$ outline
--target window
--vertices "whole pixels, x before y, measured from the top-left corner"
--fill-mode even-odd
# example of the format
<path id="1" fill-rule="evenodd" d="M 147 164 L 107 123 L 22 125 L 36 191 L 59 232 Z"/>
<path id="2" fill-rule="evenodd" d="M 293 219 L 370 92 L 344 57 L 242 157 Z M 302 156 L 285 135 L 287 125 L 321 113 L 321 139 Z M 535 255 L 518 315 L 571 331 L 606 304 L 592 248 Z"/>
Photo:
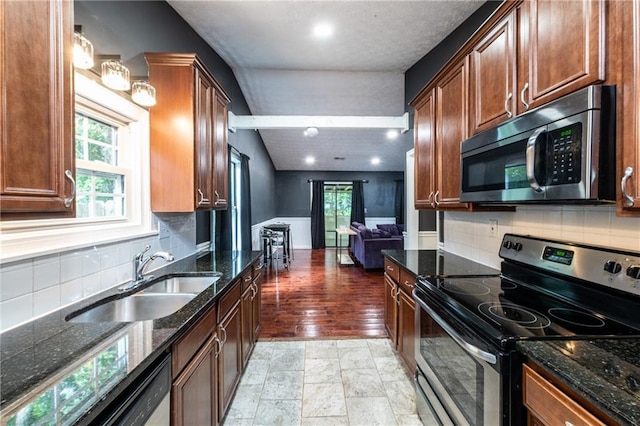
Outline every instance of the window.
<path id="1" fill-rule="evenodd" d="M 105 122 L 91 116 L 87 113 L 83 113 L 83 108 L 78 108 L 75 114 L 76 187 L 76 217 L 125 217 L 125 180 L 129 170 L 120 166 L 119 149 L 119 130 L 122 126 Z"/>
<path id="2" fill-rule="evenodd" d="M 0 222 L 0 243 L 3 249 L 0 255 L 5 262 L 57 251 L 146 236 L 158 233 L 153 229 L 150 207 L 149 172 L 149 113 L 123 96 L 104 87 L 94 77 L 76 72 L 75 77 L 75 140 L 76 162 L 76 219 L 43 219 Z"/>

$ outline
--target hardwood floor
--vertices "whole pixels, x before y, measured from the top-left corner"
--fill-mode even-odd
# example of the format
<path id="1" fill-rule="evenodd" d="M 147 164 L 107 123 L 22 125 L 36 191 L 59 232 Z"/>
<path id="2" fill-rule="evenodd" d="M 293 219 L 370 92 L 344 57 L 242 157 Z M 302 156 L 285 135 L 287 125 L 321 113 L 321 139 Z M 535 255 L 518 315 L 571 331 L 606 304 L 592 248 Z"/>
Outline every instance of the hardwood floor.
<path id="1" fill-rule="evenodd" d="M 315 250 L 296 250 L 289 271 L 281 266 L 277 272 L 269 266 L 265 267 L 265 279 L 262 290 L 262 304 L 260 340 L 284 338 L 288 339 L 366 337 L 385 337 L 383 305 L 384 301 L 383 271 L 365 271 L 359 266 L 338 265 L 335 249 L 317 249 Z"/>

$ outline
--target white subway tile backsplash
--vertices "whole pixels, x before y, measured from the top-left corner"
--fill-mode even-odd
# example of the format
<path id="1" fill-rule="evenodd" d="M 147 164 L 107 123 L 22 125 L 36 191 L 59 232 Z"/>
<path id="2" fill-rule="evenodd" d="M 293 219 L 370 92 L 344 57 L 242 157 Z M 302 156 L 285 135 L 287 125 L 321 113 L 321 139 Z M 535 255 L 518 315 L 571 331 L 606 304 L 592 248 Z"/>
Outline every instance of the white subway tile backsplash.
<path id="1" fill-rule="evenodd" d="M 34 291 L 38 291 L 49 287 L 58 285 L 60 282 L 60 258 L 57 254 L 56 256 L 48 256 L 44 259 L 41 258 L 34 260 L 33 272 L 34 280 Z"/>
<path id="2" fill-rule="evenodd" d="M 8 300 L 0 303 L 0 325 L 3 330 L 24 322 L 33 317 L 33 293 L 28 294 Z"/>
<path id="3" fill-rule="evenodd" d="M 103 290 L 113 287 L 117 285 L 122 281 L 118 277 L 119 266 L 110 268 L 102 270 L 100 274 L 100 288 Z"/>
<path id="4" fill-rule="evenodd" d="M 118 265 L 119 261 L 119 256 L 117 248 L 113 246 L 108 246 L 101 250 L 100 257 L 100 269 L 102 270 L 110 268 Z"/>
<path id="5" fill-rule="evenodd" d="M 99 271 L 93 274 L 84 276 L 82 278 L 83 297 L 88 297 L 101 291 L 102 290 L 101 283 L 101 272 Z"/>
<path id="6" fill-rule="evenodd" d="M 60 287 L 61 305 L 63 306 L 77 301 L 83 298 L 83 287 L 82 278 L 78 278 L 61 284 Z"/>
<path id="7" fill-rule="evenodd" d="M 33 315 L 38 316 L 52 311 L 60 307 L 61 299 L 61 290 L 60 286 L 52 286 L 33 293 Z"/>
<path id="8" fill-rule="evenodd" d="M 32 293 L 34 289 L 33 280 L 33 261 L 28 261 L 30 262 L 14 264 L 11 266 L 3 267 L 0 276 L 0 301 L 5 301 Z"/>
<path id="9" fill-rule="evenodd" d="M 101 257 L 97 247 L 92 247 L 87 249 L 83 250 L 82 255 L 82 276 L 93 274 L 100 271 L 101 265 Z"/>
<path id="10" fill-rule="evenodd" d="M 82 254 L 79 252 L 69 252 L 61 254 L 60 259 L 60 282 L 64 283 L 65 282 L 79 278 L 82 276 Z"/>
<path id="11" fill-rule="evenodd" d="M 444 224 L 446 250 L 494 267 L 499 267 L 500 261 L 498 254 L 500 241 L 505 233 L 527 234 L 552 239 L 559 239 L 580 243 L 605 246 L 636 251 L 640 251 L 640 218 L 624 218 L 615 216 L 615 206 L 518 206 L 516 212 L 484 212 L 472 213 L 446 212 Z M 493 239 L 489 234 L 489 220 L 498 220 L 498 237 Z"/>

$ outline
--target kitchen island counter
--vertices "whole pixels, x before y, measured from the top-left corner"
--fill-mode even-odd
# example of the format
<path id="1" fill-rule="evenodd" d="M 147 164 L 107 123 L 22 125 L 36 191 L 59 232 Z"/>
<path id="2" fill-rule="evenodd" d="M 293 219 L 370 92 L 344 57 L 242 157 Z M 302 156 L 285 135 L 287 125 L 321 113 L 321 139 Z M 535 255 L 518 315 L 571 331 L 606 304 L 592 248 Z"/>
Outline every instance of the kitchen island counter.
<path id="1" fill-rule="evenodd" d="M 628 339 L 550 341 L 546 342 L 534 341 L 521 341 L 517 343 L 517 349 L 527 356 L 529 360 L 540 366 L 620 424 L 640 425 L 640 339 Z"/>
<path id="2" fill-rule="evenodd" d="M 64 405 L 64 409 L 58 408 L 47 415 L 54 424 L 75 422 L 86 423 L 107 406 L 125 389 L 167 352 L 174 341 L 203 315 L 245 269 L 250 267 L 261 255 L 260 251 L 239 252 L 207 253 L 186 257 L 153 272 L 156 277 L 183 275 L 212 275 L 213 271 L 223 274 L 217 281 L 176 312 L 168 316 L 154 320 L 124 323 L 104 322 L 75 323 L 65 321 L 70 314 L 96 304 L 104 299 L 115 298 L 123 294 L 115 287 L 62 309 L 0 334 L 0 370 L 1 416 L 7 420 L 35 401 L 39 408 Z M 32 420 L 39 415 L 26 408 L 19 416 Z M 72 398 L 64 394 L 72 389 L 74 393 Z"/>

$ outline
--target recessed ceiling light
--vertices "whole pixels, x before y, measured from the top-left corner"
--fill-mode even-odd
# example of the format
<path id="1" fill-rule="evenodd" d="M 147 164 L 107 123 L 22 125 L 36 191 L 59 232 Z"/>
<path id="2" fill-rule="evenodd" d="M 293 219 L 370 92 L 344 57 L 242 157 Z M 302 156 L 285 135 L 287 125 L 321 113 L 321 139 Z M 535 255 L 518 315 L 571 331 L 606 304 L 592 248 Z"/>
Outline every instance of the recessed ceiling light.
<path id="1" fill-rule="evenodd" d="M 309 137 L 313 137 L 317 136 L 319 132 L 317 128 L 315 127 L 308 127 L 304 132 L 304 136 Z"/>
<path id="2" fill-rule="evenodd" d="M 379 164 L 381 160 L 380 159 L 379 157 L 374 157 L 371 159 L 371 163 L 374 165 L 375 165 Z"/>
<path id="3" fill-rule="evenodd" d="M 313 35 L 319 38 L 326 38 L 330 37 L 333 33 L 333 28 L 328 24 L 317 24 L 313 29 Z"/>
<path id="4" fill-rule="evenodd" d="M 397 138 L 399 134 L 398 130 L 397 130 L 392 129 L 387 131 L 386 135 L 388 139 L 395 139 Z"/>
<path id="5" fill-rule="evenodd" d="M 308 164 L 313 164 L 315 162 L 315 158 L 312 156 L 308 156 L 305 158 L 305 162 Z"/>

